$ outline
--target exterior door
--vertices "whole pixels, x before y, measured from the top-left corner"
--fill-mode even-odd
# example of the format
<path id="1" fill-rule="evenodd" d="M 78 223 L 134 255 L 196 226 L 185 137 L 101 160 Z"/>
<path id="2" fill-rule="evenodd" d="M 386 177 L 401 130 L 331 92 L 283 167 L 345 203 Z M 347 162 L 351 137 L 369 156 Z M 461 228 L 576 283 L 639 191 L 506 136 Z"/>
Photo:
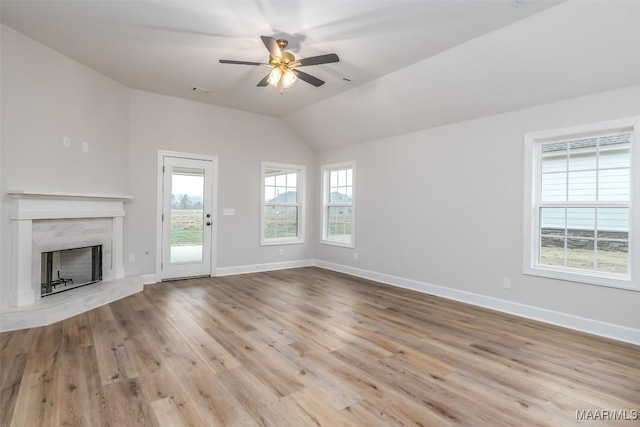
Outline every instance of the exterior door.
<path id="1" fill-rule="evenodd" d="M 163 161 L 162 243 L 161 277 L 163 280 L 198 276 L 211 276 L 212 226 L 214 216 L 212 211 L 213 161 L 164 156 Z"/>

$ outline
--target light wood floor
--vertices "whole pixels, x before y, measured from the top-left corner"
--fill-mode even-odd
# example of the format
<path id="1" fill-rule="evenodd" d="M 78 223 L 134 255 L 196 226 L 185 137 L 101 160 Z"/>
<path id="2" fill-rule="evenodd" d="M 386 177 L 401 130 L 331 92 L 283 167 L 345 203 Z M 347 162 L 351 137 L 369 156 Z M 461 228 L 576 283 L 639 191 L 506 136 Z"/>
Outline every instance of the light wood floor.
<path id="1" fill-rule="evenodd" d="M 405 290 L 394 288 L 315 268 L 308 268 L 214 279 L 195 279 L 148 286 L 144 292 L 50 326 L 0 334 L 2 425 L 21 426 L 139 426 L 235 426 L 449 426 L 538 426 L 595 425 L 637 426 L 640 421 L 576 421 L 576 410 L 626 410 L 629 418 L 640 406 L 640 347 L 604 339 Z"/>

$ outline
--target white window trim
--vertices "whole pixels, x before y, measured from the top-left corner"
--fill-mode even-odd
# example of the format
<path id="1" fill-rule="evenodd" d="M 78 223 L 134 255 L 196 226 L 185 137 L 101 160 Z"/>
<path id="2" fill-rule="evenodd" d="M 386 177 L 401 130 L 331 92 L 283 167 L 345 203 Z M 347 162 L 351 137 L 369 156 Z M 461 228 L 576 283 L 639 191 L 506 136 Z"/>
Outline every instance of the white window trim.
<path id="1" fill-rule="evenodd" d="M 306 167 L 302 165 L 291 164 L 263 161 L 261 169 L 260 230 L 260 246 L 266 246 L 300 244 L 305 243 L 305 218 L 306 214 L 305 201 Z M 277 168 L 295 170 L 299 171 L 297 195 L 298 200 L 297 204 L 298 208 L 298 238 L 275 238 L 265 239 L 264 234 L 264 229 L 265 183 L 264 185 L 265 171 L 268 168 Z"/>
<path id="2" fill-rule="evenodd" d="M 523 224 L 523 274 L 610 287 L 640 291 L 640 252 L 640 116 L 560 129 L 525 134 Z M 580 136 L 619 130 L 631 130 L 633 140 L 631 150 L 631 195 L 629 205 L 629 252 L 630 274 L 627 278 L 615 278 L 618 275 L 566 268 L 562 271 L 549 267 L 537 265 L 537 242 L 539 229 L 538 216 L 536 212 L 537 192 L 540 191 L 539 184 L 536 180 L 540 166 L 537 148 L 540 144 L 551 139 Z"/>
<path id="3" fill-rule="evenodd" d="M 322 196 L 321 217 L 322 221 L 320 233 L 321 238 L 319 243 L 323 244 L 347 248 L 355 248 L 356 238 L 356 223 L 355 219 L 356 215 L 356 161 L 345 162 L 323 165 L 321 167 Z M 329 178 L 328 170 L 352 168 L 352 201 L 350 205 L 352 209 L 351 231 L 352 231 L 350 243 L 343 242 L 327 239 L 327 209 L 329 202 L 328 198 Z"/>

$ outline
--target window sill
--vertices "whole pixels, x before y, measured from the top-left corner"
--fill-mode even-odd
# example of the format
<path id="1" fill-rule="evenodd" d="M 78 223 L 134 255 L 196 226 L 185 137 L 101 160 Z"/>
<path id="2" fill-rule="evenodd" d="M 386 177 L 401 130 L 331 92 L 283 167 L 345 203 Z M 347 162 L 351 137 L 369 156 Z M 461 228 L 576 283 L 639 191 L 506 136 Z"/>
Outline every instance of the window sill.
<path id="1" fill-rule="evenodd" d="M 282 238 L 284 239 L 273 239 L 263 240 L 260 242 L 260 246 L 271 246 L 284 245 L 303 244 L 305 243 L 303 239 L 286 239 Z"/>
<path id="2" fill-rule="evenodd" d="M 634 284 L 628 276 L 609 274 L 599 274 L 595 272 L 585 272 L 581 270 L 574 270 L 561 271 L 541 266 L 525 267 L 522 274 L 528 275 L 580 283 L 584 284 L 608 287 L 634 291 L 640 291 L 640 287 Z"/>
<path id="3" fill-rule="evenodd" d="M 323 244 L 333 246 L 348 248 L 352 248 L 351 249 L 355 248 L 355 244 L 353 243 L 335 241 L 327 240 L 321 240 L 320 243 Z"/>

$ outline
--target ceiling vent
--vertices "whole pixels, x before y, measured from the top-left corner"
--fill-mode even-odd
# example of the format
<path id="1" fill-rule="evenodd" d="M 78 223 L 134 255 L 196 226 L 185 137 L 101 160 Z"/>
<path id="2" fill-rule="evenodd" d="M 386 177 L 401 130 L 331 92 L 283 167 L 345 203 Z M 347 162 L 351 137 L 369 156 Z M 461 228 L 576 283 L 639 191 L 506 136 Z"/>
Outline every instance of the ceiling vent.
<path id="1" fill-rule="evenodd" d="M 192 86 L 192 91 L 198 93 L 203 94 L 207 94 L 211 92 L 213 90 L 207 88 L 199 87 L 194 86 L 193 88 Z"/>
<path id="2" fill-rule="evenodd" d="M 335 80 L 331 81 L 331 85 L 332 84 L 339 86 L 343 86 L 347 84 L 351 83 L 352 80 L 346 77 L 342 77 Z"/>

